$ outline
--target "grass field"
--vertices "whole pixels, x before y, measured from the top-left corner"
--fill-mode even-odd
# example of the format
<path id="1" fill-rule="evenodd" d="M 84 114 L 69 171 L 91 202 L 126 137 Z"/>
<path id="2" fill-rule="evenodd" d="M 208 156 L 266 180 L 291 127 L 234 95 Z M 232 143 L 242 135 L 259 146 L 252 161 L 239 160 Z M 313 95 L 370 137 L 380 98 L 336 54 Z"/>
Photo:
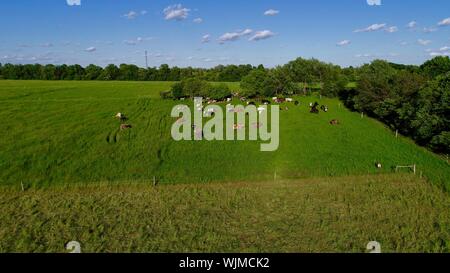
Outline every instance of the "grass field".
<path id="1" fill-rule="evenodd" d="M 374 240 L 380 242 L 383 252 L 450 252 L 450 196 L 413 175 L 382 175 L 339 178 L 327 178 L 270 182 L 190 184 L 183 184 L 154 187 L 132 183 L 59 187 L 21 192 L 10 189 L 0 190 L 0 205 L 2 209 L 0 216 L 0 252 L 65 252 L 64 244 L 72 240 L 80 241 L 83 252 L 364 252 L 368 242 Z"/>
<path id="2" fill-rule="evenodd" d="M 38 81 L 0 81 L 0 112 L 3 130 L 0 141 L 0 252 L 63 252 L 65 242 L 79 240 L 86 252 L 212 252 L 362 252 L 369 240 L 378 240 L 386 252 L 450 252 L 450 166 L 444 159 L 420 147 L 404 137 L 395 138 L 394 134 L 379 122 L 348 111 L 338 100 L 299 96 L 302 105 L 285 104 L 289 109 L 280 112 L 280 148 L 275 152 L 260 152 L 260 143 L 248 141 L 224 142 L 176 142 L 171 139 L 170 129 L 175 119 L 170 117 L 171 108 L 179 102 L 161 100 L 158 92 L 170 89 L 171 82 L 64 82 Z M 117 112 L 125 113 L 133 126 L 131 130 L 120 132 L 118 121 L 113 118 Z M 318 115 L 310 114 L 308 104 L 314 100 L 327 105 L 331 111 Z M 405 170 L 398 174 L 393 171 L 393 166 L 417 164 L 417 176 Z M 340 126 L 328 125 L 331 119 L 340 119 Z M 375 168 L 376 160 L 384 164 L 381 170 Z M 233 90 L 239 90 L 239 84 L 230 84 Z M 153 176 L 158 180 L 158 186 L 153 188 Z"/>
<path id="3" fill-rule="evenodd" d="M 371 119 L 361 119 L 359 114 L 351 112 L 340 106 L 337 100 L 309 98 L 300 98 L 302 104 L 299 108 L 291 105 L 289 111 L 281 111 L 280 146 L 278 151 L 271 153 L 259 152 L 259 143 L 250 141 L 228 142 L 174 142 L 169 133 L 174 120 L 170 115 L 171 108 L 178 102 L 159 100 L 159 92 L 170 88 L 170 83 L 138 82 L 51 82 L 29 81 L 0 81 L 0 114 L 3 118 L 3 133 L 0 144 L 0 185 L 44 186 L 72 183 L 87 183 L 101 181 L 140 181 L 146 183 L 155 176 L 160 183 L 267 180 L 273 178 L 275 171 L 280 178 L 300 178 L 391 173 L 393 166 L 417 164 L 418 171 L 434 182 L 450 189 L 450 168 L 447 162 L 404 138 L 396 139 L 392 133 L 381 124 Z M 119 132 L 119 122 L 112 117 L 118 112 L 126 113 L 134 129 L 124 132 Z M 330 112 L 318 115 L 309 114 L 308 103 L 316 100 L 330 107 Z M 330 119 L 339 119 L 342 125 L 335 127 L 329 125 Z M 380 171 L 373 167 L 377 160 L 385 167 Z M 236 83 L 232 89 L 239 88 Z"/>

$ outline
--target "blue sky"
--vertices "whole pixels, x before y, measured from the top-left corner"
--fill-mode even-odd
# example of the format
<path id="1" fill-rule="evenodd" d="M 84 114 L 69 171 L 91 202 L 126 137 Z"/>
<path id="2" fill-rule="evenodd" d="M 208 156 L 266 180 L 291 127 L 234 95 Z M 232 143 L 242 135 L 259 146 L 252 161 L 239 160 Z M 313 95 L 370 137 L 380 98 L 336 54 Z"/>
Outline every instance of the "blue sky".
<path id="1" fill-rule="evenodd" d="M 263 64 L 269 67 L 285 63 L 298 57 L 315 58 L 345 66 L 362 64 L 377 58 L 408 64 L 419 64 L 433 56 L 450 54 L 450 1 L 446 0 L 246 0 L 178 0 L 174 1 L 156 0 L 0 0 L 0 23 L 2 27 L 0 38 L 0 63 L 31 63 L 78 64 L 85 65 L 92 63 L 103 66 L 108 64 L 133 63 L 139 66 L 145 66 L 144 51 L 148 51 L 149 66 L 158 66 L 163 63 L 175 66 L 211 67 L 220 64 Z"/>

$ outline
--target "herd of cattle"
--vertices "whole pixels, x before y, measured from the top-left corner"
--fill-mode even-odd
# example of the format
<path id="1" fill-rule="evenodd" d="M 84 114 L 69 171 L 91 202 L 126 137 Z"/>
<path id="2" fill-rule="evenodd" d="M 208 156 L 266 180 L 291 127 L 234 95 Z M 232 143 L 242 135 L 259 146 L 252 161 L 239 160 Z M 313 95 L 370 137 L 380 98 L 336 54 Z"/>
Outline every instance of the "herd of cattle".
<path id="1" fill-rule="evenodd" d="M 265 99 L 261 100 L 262 105 L 268 105 L 272 103 L 282 104 L 283 103 L 292 103 L 296 106 L 300 106 L 300 102 L 291 98 L 285 98 L 273 97 L 272 101 Z M 321 109 L 324 112 L 328 112 L 329 109 L 327 105 L 321 105 L 317 102 L 313 103 L 311 102 L 309 105 L 310 109 L 310 113 L 319 114 Z M 120 129 L 121 131 L 131 129 L 132 125 L 124 123 L 129 119 L 125 114 L 121 113 L 117 113 L 115 117 L 117 119 L 121 122 Z M 248 105 L 252 105 L 256 106 L 255 101 L 250 101 L 243 97 L 239 97 L 240 101 L 245 103 Z M 204 112 L 206 116 L 214 116 L 214 109 L 210 109 Z M 223 101 L 212 100 L 207 97 L 207 104 L 221 103 Z M 340 123 L 338 119 L 334 119 L 330 121 L 330 125 L 339 125 Z M 261 106 L 258 109 L 259 114 L 266 109 Z M 200 111 L 202 110 L 202 106 L 197 104 L 196 108 Z M 227 98 L 226 102 L 231 104 L 232 98 Z M 287 110 L 290 108 L 286 107 L 284 108 L 279 108 L 282 110 Z M 184 98 L 181 100 L 185 100 Z"/>

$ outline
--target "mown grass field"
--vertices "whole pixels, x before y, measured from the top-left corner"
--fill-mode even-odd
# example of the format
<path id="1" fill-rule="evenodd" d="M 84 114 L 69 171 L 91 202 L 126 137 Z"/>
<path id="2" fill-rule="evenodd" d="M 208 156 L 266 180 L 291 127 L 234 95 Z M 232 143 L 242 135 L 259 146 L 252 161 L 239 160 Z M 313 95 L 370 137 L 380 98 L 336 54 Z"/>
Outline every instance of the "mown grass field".
<path id="1" fill-rule="evenodd" d="M 159 187 L 130 183 L 59 187 L 21 192 L 11 189 L 0 190 L 0 205 L 2 209 L 0 216 L 0 252 L 66 252 L 64 245 L 71 240 L 80 241 L 83 252 L 364 252 L 368 242 L 374 240 L 380 242 L 383 252 L 450 252 L 450 196 L 413 175 L 381 175 L 339 178 L 327 178 L 262 182 L 246 182 L 170 185 Z"/>
<path id="2" fill-rule="evenodd" d="M 380 123 L 345 109 L 338 100 L 299 96 L 302 105 L 283 104 L 280 119 L 280 148 L 275 152 L 260 152 L 260 143 L 248 141 L 200 142 L 174 142 L 169 131 L 175 119 L 170 117 L 171 108 L 180 102 L 162 101 L 158 92 L 170 89 L 171 82 L 61 82 L 39 81 L 0 81 L 0 112 L 3 130 L 0 139 L 0 252 L 63 252 L 65 242 L 79 240 L 86 252 L 212 252 L 362 252 L 369 240 L 378 240 L 387 252 L 450 252 L 450 212 L 449 208 L 450 166 L 446 161 L 402 137 L 398 138 Z M 134 127 L 130 130 L 121 132 L 114 116 L 117 112 L 125 113 Z M 317 115 L 310 114 L 308 104 L 315 101 L 328 105 L 331 111 Z M 392 166 L 417 164 L 417 176 L 404 171 L 395 175 Z M 340 126 L 328 125 L 331 119 L 340 119 Z M 375 168 L 376 160 L 384 164 L 381 170 Z M 230 84 L 233 90 L 239 90 L 239 84 Z M 153 187 L 153 176 L 158 180 L 158 187 Z"/>

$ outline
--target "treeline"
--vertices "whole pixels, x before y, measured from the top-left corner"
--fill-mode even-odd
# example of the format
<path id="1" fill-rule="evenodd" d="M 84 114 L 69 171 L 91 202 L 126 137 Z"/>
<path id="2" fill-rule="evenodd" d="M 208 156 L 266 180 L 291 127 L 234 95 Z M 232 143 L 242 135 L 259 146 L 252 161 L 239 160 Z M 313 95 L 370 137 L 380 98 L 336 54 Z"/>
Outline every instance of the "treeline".
<path id="1" fill-rule="evenodd" d="M 0 79 L 23 80 L 96 80 L 109 81 L 113 80 L 126 81 L 178 81 L 194 77 L 207 81 L 228 82 L 238 82 L 251 71 L 257 68 L 250 65 L 231 65 L 225 66 L 221 65 L 210 69 L 196 68 L 189 67 L 185 68 L 173 67 L 169 67 L 166 63 L 159 67 L 141 68 L 135 65 L 123 64 L 119 66 L 111 64 L 104 68 L 92 64 L 86 67 L 78 65 L 52 65 L 28 64 L 24 65 L 4 64 L 0 64 Z"/>
<path id="2" fill-rule="evenodd" d="M 428 147 L 436 152 L 450 154 L 450 57 L 437 57 L 419 66 L 409 66 L 395 65 L 378 59 L 355 70 L 356 88 L 340 90 L 339 95 L 348 107 L 356 111 L 364 112 L 382 121 L 394 130 L 412 138 L 419 144 Z"/>

